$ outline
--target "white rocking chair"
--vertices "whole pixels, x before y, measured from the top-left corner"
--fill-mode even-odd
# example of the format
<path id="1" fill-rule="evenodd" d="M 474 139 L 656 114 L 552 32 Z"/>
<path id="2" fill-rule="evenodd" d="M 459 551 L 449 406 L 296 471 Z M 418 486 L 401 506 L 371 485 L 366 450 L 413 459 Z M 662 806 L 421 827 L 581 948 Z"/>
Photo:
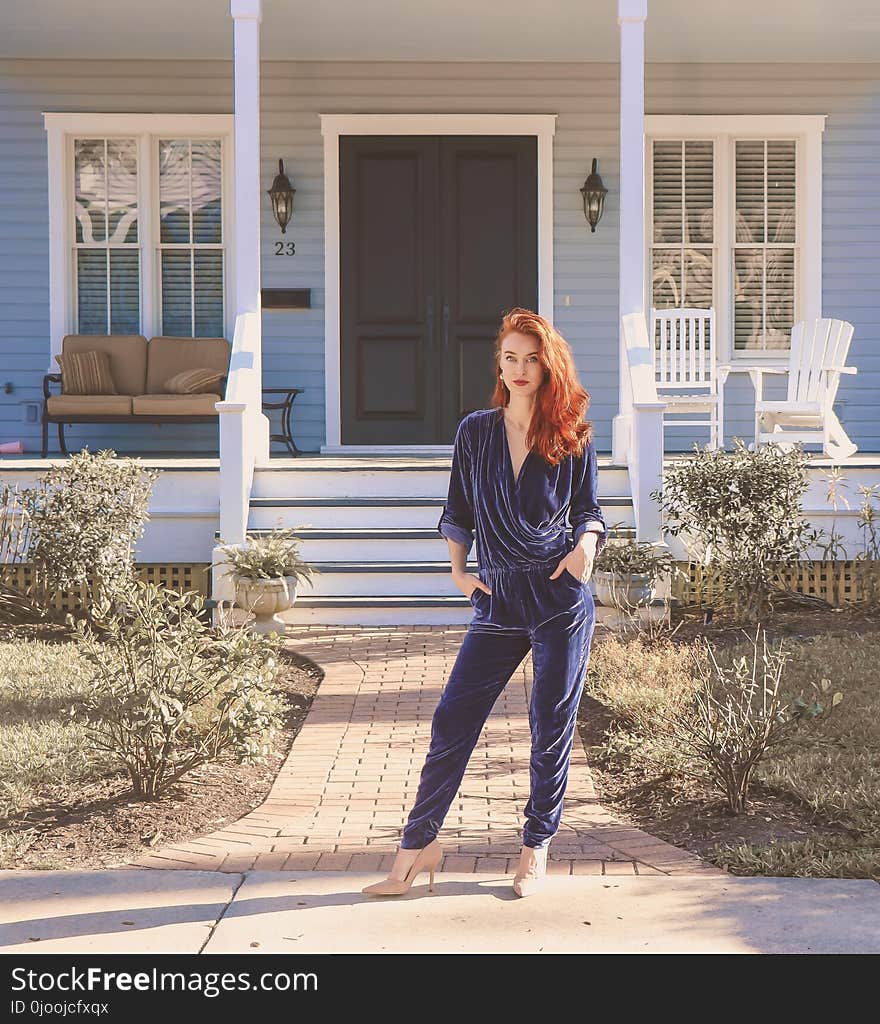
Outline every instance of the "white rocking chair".
<path id="1" fill-rule="evenodd" d="M 792 326 L 789 365 L 787 369 L 780 367 L 752 367 L 749 371 L 755 390 L 755 445 L 765 442 L 789 445 L 797 441 L 821 443 L 825 454 L 834 461 L 844 459 L 857 452 L 857 446 L 850 440 L 833 409 L 841 374 L 857 374 L 857 368 L 845 366 L 854 329 L 852 323 L 834 319 L 821 318 L 808 322 L 801 322 Z M 789 373 L 787 398 L 783 401 L 767 401 L 763 399 L 763 373 Z"/>
<path id="2" fill-rule="evenodd" d="M 717 448 L 724 445 L 723 416 L 723 388 L 732 366 L 717 363 L 714 309 L 675 308 L 652 311 L 653 341 L 655 360 L 655 379 L 658 397 L 668 405 L 663 415 L 666 428 L 665 413 L 699 413 L 703 418 L 669 420 L 669 426 L 700 426 L 710 428 L 710 446 Z"/>

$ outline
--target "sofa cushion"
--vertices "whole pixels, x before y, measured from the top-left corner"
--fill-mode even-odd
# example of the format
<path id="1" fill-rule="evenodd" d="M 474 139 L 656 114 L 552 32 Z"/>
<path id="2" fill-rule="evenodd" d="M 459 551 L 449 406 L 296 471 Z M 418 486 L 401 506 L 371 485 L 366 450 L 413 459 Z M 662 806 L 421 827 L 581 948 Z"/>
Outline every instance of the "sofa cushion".
<path id="1" fill-rule="evenodd" d="M 69 352 L 104 351 L 108 353 L 110 360 L 110 369 L 117 393 L 125 395 L 136 395 L 144 393 L 146 389 L 147 343 L 146 338 L 140 335 L 135 336 L 115 335 L 67 335 L 62 340 L 62 356 Z"/>
<path id="2" fill-rule="evenodd" d="M 109 355 L 105 351 L 93 350 L 84 352 L 69 352 L 63 355 L 56 355 L 55 359 L 62 371 L 62 393 L 72 395 L 116 395 L 117 391 L 112 378 Z"/>
<path id="3" fill-rule="evenodd" d="M 140 394 L 157 395 L 163 393 L 166 381 L 183 371 L 198 368 L 211 368 L 225 376 L 228 372 L 231 345 L 224 338 L 180 338 L 159 336 L 151 339 L 147 347 L 147 369 L 146 386 Z"/>
<path id="4" fill-rule="evenodd" d="M 174 395 L 162 393 L 137 396 L 132 399 L 132 410 L 135 415 L 147 416 L 168 415 L 206 415 L 213 416 L 218 415 L 214 406 L 222 397 L 216 393 L 208 394 Z"/>
<path id="5" fill-rule="evenodd" d="M 205 367 L 185 370 L 168 379 L 165 383 L 164 390 L 171 394 L 218 393 L 220 380 L 225 376 L 221 371 Z"/>
<path id="6" fill-rule="evenodd" d="M 130 415 L 132 410 L 132 400 L 131 396 L 107 395 L 91 395 L 91 396 L 63 394 L 49 397 L 47 401 L 47 411 L 50 416 L 72 415 L 81 416 L 87 416 L 91 415 L 102 416 Z"/>

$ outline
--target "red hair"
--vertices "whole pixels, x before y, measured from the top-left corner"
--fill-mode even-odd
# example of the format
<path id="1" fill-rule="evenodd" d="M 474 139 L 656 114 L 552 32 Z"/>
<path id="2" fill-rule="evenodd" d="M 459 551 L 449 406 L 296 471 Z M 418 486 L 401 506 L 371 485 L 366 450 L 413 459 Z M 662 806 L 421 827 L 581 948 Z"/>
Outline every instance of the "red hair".
<path id="1" fill-rule="evenodd" d="M 536 450 L 552 465 L 556 465 L 569 454 L 581 455 L 586 445 L 593 437 L 592 423 L 582 419 L 590 403 L 590 394 L 580 385 L 570 346 L 548 320 L 534 312 L 517 306 L 505 314 L 495 341 L 494 354 L 497 377 L 491 403 L 492 407 L 505 407 L 509 403 L 510 393 L 501 376 L 499 363 L 503 339 L 512 331 L 534 337 L 538 343 L 540 361 L 544 369 L 544 379 L 535 396 L 535 409 L 526 439 L 527 446 Z"/>

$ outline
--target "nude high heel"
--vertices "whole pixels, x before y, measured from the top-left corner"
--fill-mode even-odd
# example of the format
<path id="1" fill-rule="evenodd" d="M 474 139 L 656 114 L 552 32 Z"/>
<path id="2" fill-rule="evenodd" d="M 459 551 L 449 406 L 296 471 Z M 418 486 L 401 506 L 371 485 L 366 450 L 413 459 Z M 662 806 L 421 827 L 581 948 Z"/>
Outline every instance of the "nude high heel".
<path id="1" fill-rule="evenodd" d="M 546 873 L 546 866 L 548 847 L 534 848 L 523 846 L 518 867 L 513 884 L 513 889 L 518 896 L 523 897 L 530 895 L 542 887 Z"/>
<path id="2" fill-rule="evenodd" d="M 401 880 L 387 878 L 363 888 L 361 892 L 372 895 L 397 895 L 406 893 L 410 888 L 414 880 L 420 871 L 427 869 L 429 873 L 429 891 L 433 891 L 434 874 L 443 857 L 443 850 L 436 839 L 419 851 L 405 878 Z"/>

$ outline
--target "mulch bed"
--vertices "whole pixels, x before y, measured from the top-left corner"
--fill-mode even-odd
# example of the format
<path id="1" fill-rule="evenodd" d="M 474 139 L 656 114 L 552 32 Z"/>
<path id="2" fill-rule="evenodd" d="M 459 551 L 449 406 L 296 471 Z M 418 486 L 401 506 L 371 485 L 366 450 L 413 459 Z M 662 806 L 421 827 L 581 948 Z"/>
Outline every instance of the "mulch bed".
<path id="1" fill-rule="evenodd" d="M 275 688 L 284 695 L 286 706 L 282 727 L 276 734 L 271 754 L 262 765 L 240 765 L 228 760 L 206 765 L 189 773 L 166 797 L 152 802 L 132 801 L 129 781 L 123 777 L 102 780 L 78 790 L 73 800 L 68 792 L 41 802 L 38 810 L 4 827 L 35 830 L 33 840 L 13 865 L 3 865 L 20 869 L 94 869 L 127 863 L 156 848 L 201 837 L 241 818 L 264 801 L 308 713 L 324 673 L 315 662 L 288 648 L 283 653 Z M 42 640 L 63 642 L 65 631 L 45 626 L 33 628 L 32 635 Z M 0 631 L 0 640 L 23 637 L 20 627 L 13 631 Z"/>
<path id="2" fill-rule="evenodd" d="M 622 771 L 618 763 L 611 769 L 603 765 L 600 757 L 591 755 L 591 749 L 602 745 L 614 720 L 609 708 L 585 692 L 579 708 L 578 725 L 600 802 L 626 823 L 713 862 L 715 845 L 780 843 L 846 834 L 842 828 L 830 827 L 814 821 L 809 809 L 783 795 L 765 791 L 757 780 L 750 787 L 750 807 L 739 817 L 730 814 L 723 800 L 694 783 L 648 779 L 636 769 Z M 771 621 L 762 624 L 769 641 L 787 640 L 798 641 L 821 635 L 836 635 L 852 638 L 880 632 L 879 613 L 852 605 L 841 608 L 793 606 L 775 608 Z M 706 624 L 702 608 L 672 609 L 673 643 L 691 643 L 703 636 L 718 649 L 755 636 L 755 627 L 732 623 L 716 615 Z M 594 643 L 602 643 L 602 630 L 597 630 Z"/>

